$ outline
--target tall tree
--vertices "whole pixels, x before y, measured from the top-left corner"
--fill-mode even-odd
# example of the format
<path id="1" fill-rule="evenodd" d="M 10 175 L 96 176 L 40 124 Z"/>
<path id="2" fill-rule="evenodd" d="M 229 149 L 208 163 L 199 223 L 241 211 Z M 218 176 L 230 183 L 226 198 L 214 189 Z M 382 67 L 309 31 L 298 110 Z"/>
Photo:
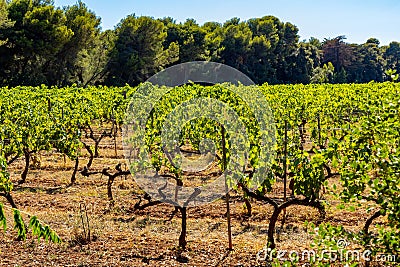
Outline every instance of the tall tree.
<path id="1" fill-rule="evenodd" d="M 327 83 L 331 83 L 333 80 L 334 76 L 334 72 L 335 70 L 333 65 L 331 62 L 327 62 L 329 63 L 323 65 L 322 67 L 318 67 L 313 70 L 313 74 L 310 80 L 311 83 L 320 83 L 318 84 Z"/>
<path id="2" fill-rule="evenodd" d="M 93 11 L 89 10 L 87 6 L 79 0 L 76 5 L 69 6 L 64 8 L 66 20 L 66 25 L 73 33 L 72 37 L 68 40 L 58 52 L 55 60 L 50 68 L 49 82 L 52 84 L 66 85 L 72 83 L 86 84 L 82 75 L 83 69 L 89 67 L 83 63 L 89 52 L 91 52 L 96 45 L 100 36 L 100 27 L 101 19 L 95 15 Z"/>
<path id="3" fill-rule="evenodd" d="M 291 58 L 296 58 L 296 54 L 298 50 L 298 43 L 299 39 L 298 32 L 298 28 L 294 25 L 288 22 L 280 25 L 282 25 L 281 36 L 277 48 L 275 52 L 277 56 L 277 66 L 276 64 L 277 72 L 277 78 L 280 83 L 288 83 L 292 82 L 293 78 L 291 74 L 295 72 L 298 67 L 296 64 L 292 64 Z"/>
<path id="4" fill-rule="evenodd" d="M 387 63 L 387 68 L 390 69 L 396 70 L 397 73 L 400 73 L 400 42 L 391 42 L 388 47 L 385 48 L 384 53 L 384 58 L 386 59 Z"/>
<path id="5" fill-rule="evenodd" d="M 167 18 L 162 20 L 167 28 L 167 36 L 164 42 L 164 47 L 167 48 L 169 47 L 171 43 L 175 43 L 179 45 L 179 63 L 201 60 L 207 59 L 208 53 L 206 43 L 206 36 L 207 32 L 197 24 L 195 20 L 189 19 L 184 23 L 176 24 L 171 18 Z"/>
<path id="6" fill-rule="evenodd" d="M 3 56 L 4 64 L 0 76 L 7 81 L 7 85 L 35 85 L 43 83 L 48 83 L 47 71 L 50 63 L 55 60 L 57 54 L 73 35 L 73 33 L 66 25 L 66 18 L 63 11 L 54 7 L 51 1 L 14 0 L 8 5 L 8 18 L 14 22 L 14 26 L 2 30 L 2 35 L 8 39 L 9 45 L 1 47 L 0 51 Z"/>
<path id="7" fill-rule="evenodd" d="M 247 23 L 252 33 L 253 37 L 251 44 L 251 56 L 249 65 L 250 69 L 249 72 L 251 78 L 253 78 L 256 83 L 262 83 L 266 82 L 273 83 L 277 83 L 277 71 L 276 67 L 277 63 L 277 56 L 275 52 L 280 38 L 279 33 L 279 20 L 272 16 L 268 16 L 261 18 L 249 19 Z"/>
<path id="8" fill-rule="evenodd" d="M 298 83 L 307 84 L 311 82 L 311 79 L 315 73 L 314 70 L 320 66 L 321 58 L 321 53 L 319 49 L 315 46 L 313 42 L 301 42 L 298 47 L 295 53 L 290 56 L 286 58 L 286 62 L 287 66 L 286 75 L 287 83 Z"/>
<path id="9" fill-rule="evenodd" d="M 274 84 L 283 83 L 334 82 L 334 83 L 380 81 L 389 78 L 384 73 L 389 70 L 400 72 L 400 43 L 394 41 L 388 46 L 380 46 L 379 40 L 371 38 L 364 44 L 347 44 L 343 35 L 332 39 L 326 39 L 322 42 L 315 38 L 299 43 L 298 28 L 293 24 L 283 22 L 273 16 L 250 19 L 243 22 L 236 17 L 223 23 L 208 22 L 201 26 L 192 19 L 177 24 L 173 18 L 156 19 L 148 17 L 129 16 L 121 21 L 114 30 L 101 31 L 99 18 L 80 1 L 63 9 L 55 8 L 52 0 L 0 0 L 0 85 L 37 85 L 43 83 L 51 85 L 66 85 L 74 83 L 82 85 L 105 83 L 112 85 L 137 84 L 145 80 L 155 73 L 172 64 L 198 60 L 209 60 L 224 63 L 238 69 L 246 74 L 259 84 L 266 82 Z"/>
<path id="10" fill-rule="evenodd" d="M 7 40 L 6 39 L 6 38 L 2 36 L 2 30 L 9 28 L 13 26 L 13 22 L 8 18 L 7 4 L 6 0 L 0 0 L 0 46 L 5 44 Z"/>
<path id="11" fill-rule="evenodd" d="M 252 33 L 250 29 L 246 23 L 241 21 L 237 18 L 233 18 L 225 23 L 223 27 L 221 46 L 223 47 L 219 55 L 221 63 L 223 63 L 235 68 L 248 74 L 248 60 L 251 49 Z"/>
<path id="12" fill-rule="evenodd" d="M 383 51 L 379 46 L 380 42 L 375 38 L 369 38 L 365 44 L 358 45 L 353 43 L 352 46 L 353 56 L 350 63 L 346 68 L 347 77 L 348 77 L 347 81 L 352 82 L 361 82 L 363 83 L 373 81 L 381 82 L 384 78 L 384 73 L 386 62 L 383 57 Z"/>
<path id="13" fill-rule="evenodd" d="M 222 61 L 220 59 L 220 55 L 224 48 L 221 45 L 223 38 L 223 33 L 222 24 L 215 22 L 206 22 L 202 27 L 202 28 L 206 33 L 205 39 L 206 47 L 207 54 L 210 61 L 218 62 Z"/>
<path id="14" fill-rule="evenodd" d="M 3 47 L 1 47 L 6 45 L 8 41 L 7 37 L 4 31 L 5 30 L 13 26 L 13 22 L 8 18 L 7 2 L 4 0 L 0 0 L 0 55 L 1 53 L 0 60 L 0 85 L 5 84 L 7 83 L 5 79 L 6 79 L 4 71 L 4 67 L 7 63 L 9 59 L 9 54 L 8 56 L 5 52 L 8 50 Z"/>
<path id="15" fill-rule="evenodd" d="M 322 49 L 322 45 L 321 41 L 317 38 L 313 37 L 311 37 L 308 42 L 311 45 L 315 47 L 320 50 Z"/>
<path id="16" fill-rule="evenodd" d="M 347 68 L 350 64 L 353 58 L 353 50 L 351 46 L 343 41 L 347 38 L 344 36 L 339 36 L 333 39 L 325 39 L 322 46 L 323 53 L 323 57 L 322 64 L 326 64 L 331 61 L 336 71 L 340 71 L 343 68 Z"/>
<path id="17" fill-rule="evenodd" d="M 116 40 L 115 32 L 111 30 L 106 30 L 98 36 L 94 37 L 93 44 L 91 48 L 85 49 L 79 53 L 78 58 L 77 67 L 74 72 L 78 80 L 78 83 L 85 87 L 89 85 L 95 85 L 104 83 L 107 72 L 107 65 L 110 60 L 110 55 L 114 48 L 115 38 Z"/>
<path id="18" fill-rule="evenodd" d="M 384 60 L 382 51 L 379 46 L 380 42 L 375 38 L 369 38 L 365 44 L 361 45 L 361 51 L 363 62 L 363 80 L 360 82 L 367 82 L 371 81 L 382 82 L 384 78 L 384 70 L 386 62 Z"/>
<path id="19" fill-rule="evenodd" d="M 135 85 L 146 80 L 165 66 L 171 62 L 171 60 L 176 60 L 179 49 L 174 42 L 166 49 L 162 48 L 167 35 L 166 29 L 163 23 L 150 17 L 137 17 L 134 15 L 130 15 L 119 23 L 116 29 L 116 33 L 117 37 L 115 42 L 115 46 L 111 54 L 111 58 L 108 66 L 108 72 L 107 83 L 118 85 L 122 85 L 126 83 Z"/>
<path id="20" fill-rule="evenodd" d="M 256 36 L 252 39 L 251 44 L 251 49 L 249 59 L 247 63 L 248 73 L 247 73 L 256 83 L 273 82 L 276 80 L 276 70 L 273 65 L 274 57 L 270 41 L 268 40 L 266 36 L 262 35 L 260 36 Z"/>

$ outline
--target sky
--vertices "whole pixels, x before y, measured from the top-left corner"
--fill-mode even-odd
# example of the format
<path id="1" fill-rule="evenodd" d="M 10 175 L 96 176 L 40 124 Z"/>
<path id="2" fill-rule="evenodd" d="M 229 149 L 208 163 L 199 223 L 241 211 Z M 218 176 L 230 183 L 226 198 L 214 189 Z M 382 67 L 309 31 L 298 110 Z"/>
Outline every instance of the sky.
<path id="1" fill-rule="evenodd" d="M 348 43 L 365 43 L 367 39 L 373 37 L 379 39 L 382 45 L 386 45 L 393 41 L 400 41 L 400 1 L 396 0 L 332 0 L 328 1 L 314 0 L 188 0 L 146 0 L 142 1 L 136 0 L 82 0 L 89 8 L 102 18 L 102 30 L 113 29 L 121 19 L 131 14 L 139 16 L 150 16 L 155 18 L 172 17 L 178 22 L 183 22 L 189 18 L 193 18 L 200 24 L 210 21 L 224 22 L 234 17 L 238 17 L 242 20 L 269 15 L 277 16 L 281 21 L 294 23 L 299 29 L 300 40 L 308 39 L 313 36 L 321 40 L 325 38 L 333 38 L 340 35 L 345 35 Z M 60 7 L 75 4 L 78 0 L 55 0 L 55 4 Z"/>

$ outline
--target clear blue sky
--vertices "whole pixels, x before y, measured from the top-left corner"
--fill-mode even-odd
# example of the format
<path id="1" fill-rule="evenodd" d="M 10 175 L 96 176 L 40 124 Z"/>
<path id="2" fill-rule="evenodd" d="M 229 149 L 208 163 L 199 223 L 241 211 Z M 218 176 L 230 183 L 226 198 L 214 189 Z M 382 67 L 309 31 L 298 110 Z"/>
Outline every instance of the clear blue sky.
<path id="1" fill-rule="evenodd" d="M 274 15 L 282 21 L 294 23 L 300 30 L 301 40 L 316 37 L 320 39 L 331 38 L 341 35 L 346 35 L 348 43 L 363 43 L 370 37 L 378 38 L 382 44 L 387 44 L 391 41 L 400 41 L 400 0 L 332 0 L 328 1 L 310 0 L 185 0 L 83 0 L 96 14 L 102 18 L 102 29 L 112 29 L 123 18 L 130 14 L 150 16 L 155 18 L 172 17 L 179 22 L 184 21 L 188 18 L 193 18 L 200 24 L 210 21 L 224 22 L 233 17 L 238 17 L 243 20 L 268 15 Z M 57 6 L 71 5 L 77 2 L 76 0 L 54 0 Z"/>

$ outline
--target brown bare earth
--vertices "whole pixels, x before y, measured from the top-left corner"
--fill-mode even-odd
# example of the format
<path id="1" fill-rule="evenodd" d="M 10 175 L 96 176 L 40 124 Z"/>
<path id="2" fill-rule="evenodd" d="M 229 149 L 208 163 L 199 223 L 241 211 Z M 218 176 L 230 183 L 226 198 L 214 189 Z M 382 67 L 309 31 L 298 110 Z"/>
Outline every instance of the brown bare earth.
<path id="1" fill-rule="evenodd" d="M 73 169 L 73 162 L 67 159 L 65 164 L 63 157 L 56 153 L 42 153 L 40 167 L 30 170 L 26 183 L 21 186 L 15 186 L 13 194 L 17 205 L 23 214 L 26 223 L 29 219 L 27 214 L 36 215 L 43 222 L 50 225 L 62 238 L 63 244 L 50 244 L 43 240 L 39 242 L 29 234 L 26 241 L 17 241 L 13 230 L 11 209 L 7 208 L 8 229 L 5 234 L 0 234 L 0 266 L 263 266 L 257 259 L 257 254 L 266 244 L 268 221 L 272 208 L 267 204 L 253 201 L 253 215 L 249 218 L 239 193 L 233 192 L 231 200 L 232 228 L 234 251 L 227 251 L 228 244 L 225 201 L 220 200 L 208 205 L 188 209 L 188 247 L 186 251 L 178 250 L 178 239 L 180 232 L 180 212 L 172 217 L 174 207 L 164 204 L 148 208 L 142 211 L 135 211 L 134 207 L 142 193 L 131 176 L 117 178 L 113 185 L 115 205 L 110 207 L 107 195 L 107 178 L 100 174 L 88 177 L 78 175 L 76 185 L 67 188 Z M 276 236 L 278 249 L 297 250 L 308 249 L 313 237 L 307 231 L 304 221 L 317 221 L 318 214 L 314 209 L 302 207 L 294 207 L 287 210 L 286 224 L 282 227 L 279 222 Z M 337 203 L 332 201 L 332 207 L 328 209 L 326 220 L 336 225 L 343 225 L 348 229 L 359 230 L 368 216 L 361 208 L 359 212 L 338 211 L 335 207 Z M 108 166 L 112 171 L 117 163 L 124 162 L 122 148 L 118 147 L 118 158 L 115 157 L 112 139 L 103 141 L 100 151 L 101 157 L 94 160 L 92 170 L 101 171 Z M 14 182 L 18 182 L 23 166 L 23 159 L 10 165 L 11 176 Z M 86 226 L 86 213 L 88 217 L 91 241 L 85 240 L 82 218 Z M 276 183 L 274 193 L 278 197 L 282 197 L 282 183 Z M 86 165 L 87 158 L 81 157 L 81 166 Z M 84 203 L 87 212 L 81 211 Z"/>

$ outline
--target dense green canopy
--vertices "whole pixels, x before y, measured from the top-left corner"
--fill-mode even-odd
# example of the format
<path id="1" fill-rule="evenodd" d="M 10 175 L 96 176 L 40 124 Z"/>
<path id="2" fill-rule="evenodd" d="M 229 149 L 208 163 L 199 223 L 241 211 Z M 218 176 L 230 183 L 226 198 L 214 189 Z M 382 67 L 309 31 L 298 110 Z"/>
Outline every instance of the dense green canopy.
<path id="1" fill-rule="evenodd" d="M 189 19 L 183 23 L 178 23 L 172 18 L 155 19 L 150 17 L 139 17 L 133 14 L 121 20 L 114 30 L 102 31 L 100 27 L 101 19 L 82 2 L 61 9 L 56 7 L 52 0 L 0 0 L 0 85 L 67 85 L 75 83 L 84 86 L 92 84 L 122 85 L 126 84 L 135 85 L 146 80 L 159 71 L 174 64 L 199 60 L 208 60 L 223 63 L 238 69 L 246 74 L 257 83 L 283 84 L 302 83 L 332 83 L 382 81 L 393 79 L 400 70 L 400 43 L 394 41 L 387 46 L 380 46 L 380 41 L 372 37 L 364 44 L 350 44 L 345 42 L 345 37 L 341 36 L 331 39 L 320 40 L 313 38 L 299 42 L 298 27 L 288 22 L 283 22 L 273 16 L 268 16 L 241 21 L 236 17 L 223 23 L 208 22 L 203 25 L 197 24 L 195 20 Z"/>

